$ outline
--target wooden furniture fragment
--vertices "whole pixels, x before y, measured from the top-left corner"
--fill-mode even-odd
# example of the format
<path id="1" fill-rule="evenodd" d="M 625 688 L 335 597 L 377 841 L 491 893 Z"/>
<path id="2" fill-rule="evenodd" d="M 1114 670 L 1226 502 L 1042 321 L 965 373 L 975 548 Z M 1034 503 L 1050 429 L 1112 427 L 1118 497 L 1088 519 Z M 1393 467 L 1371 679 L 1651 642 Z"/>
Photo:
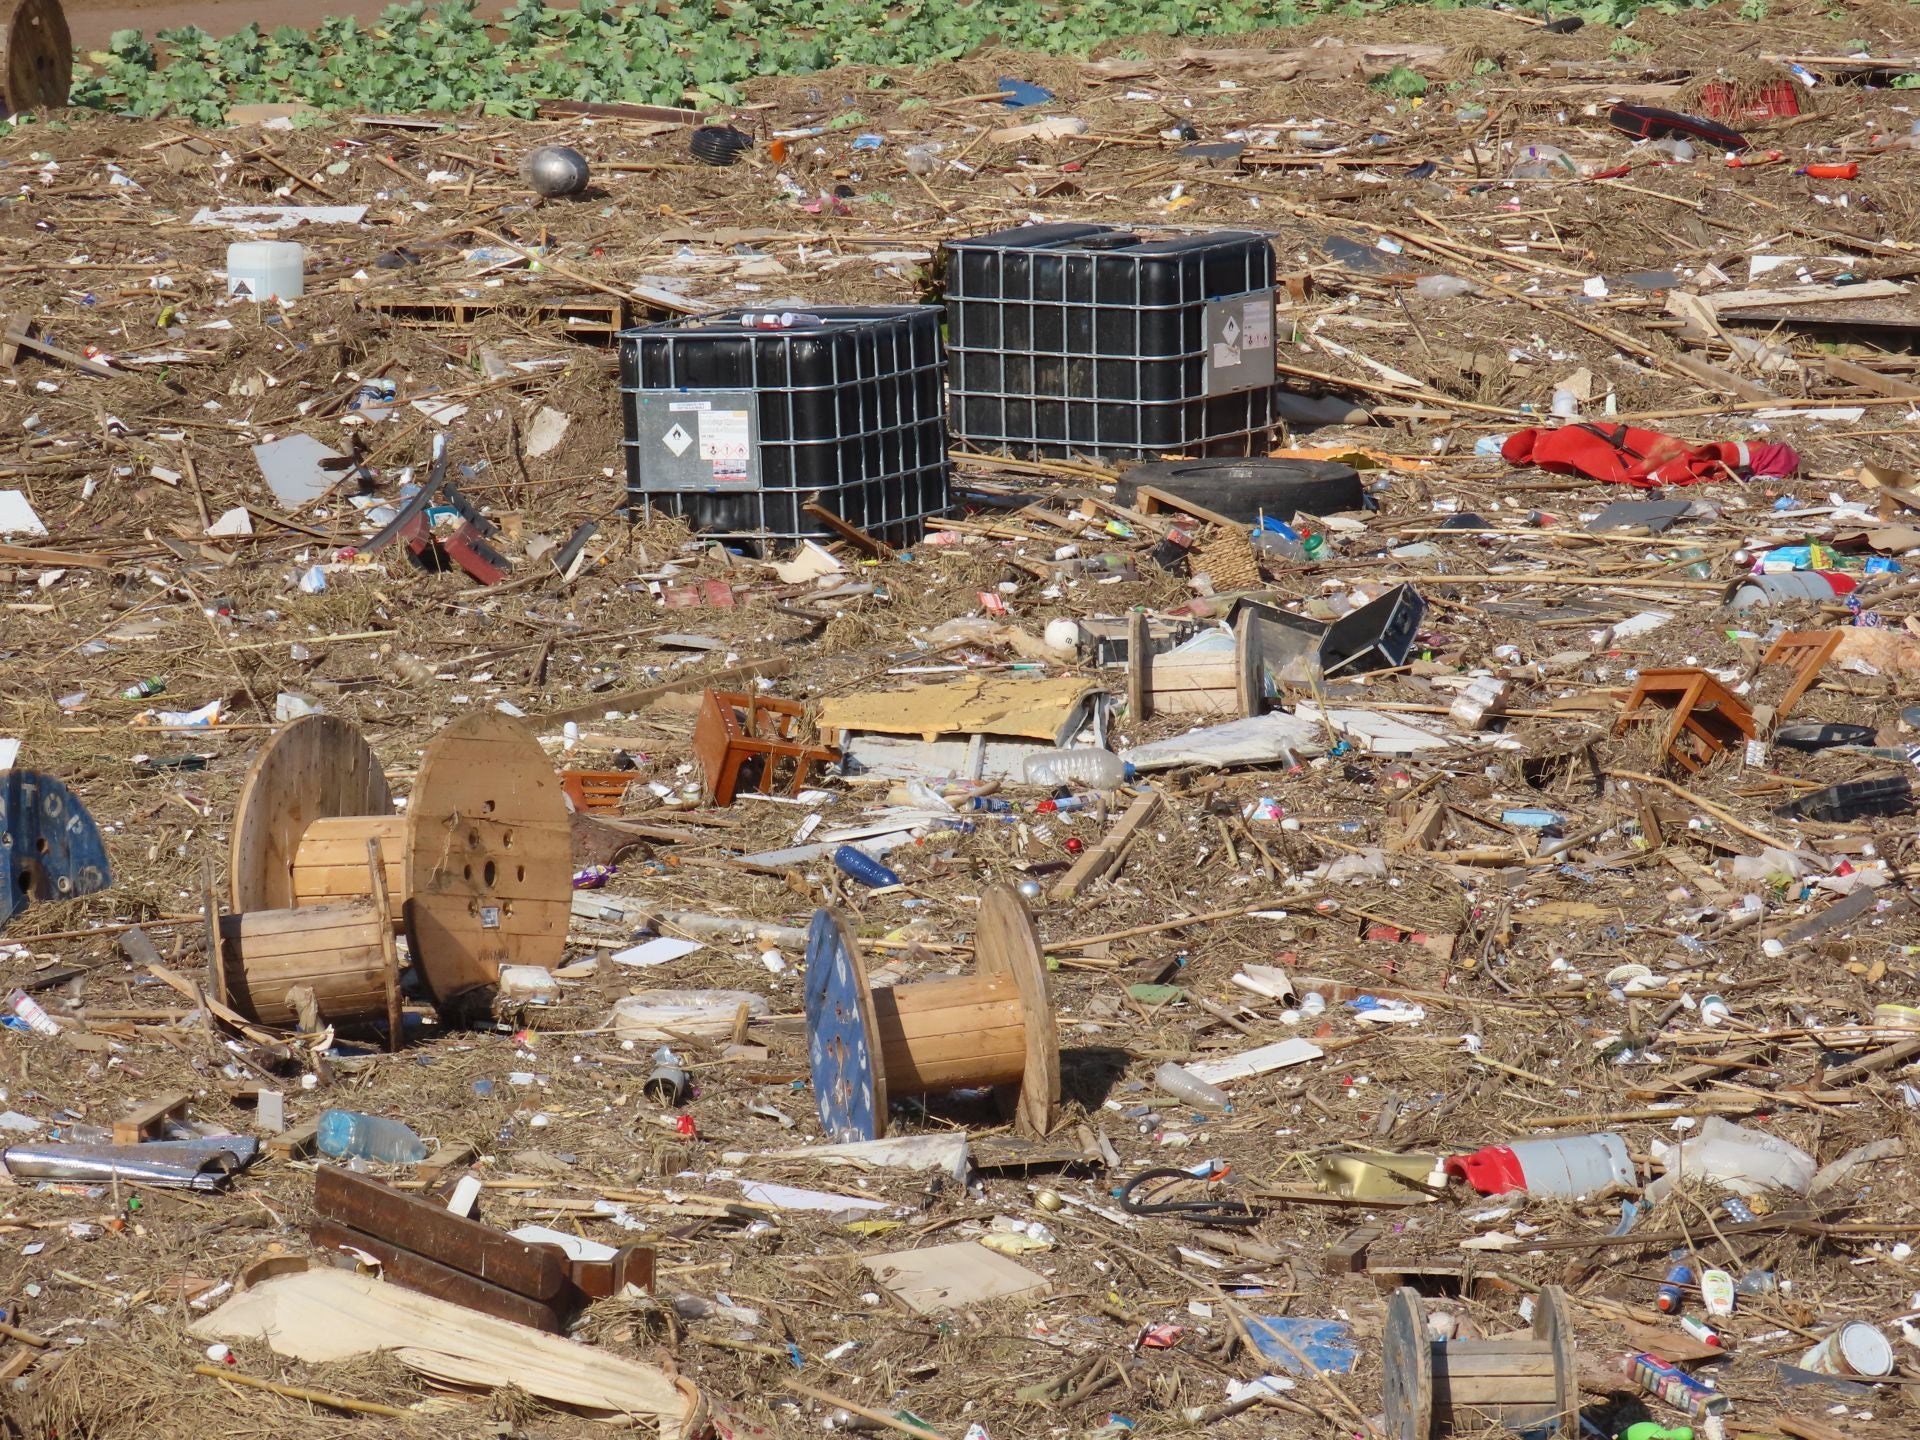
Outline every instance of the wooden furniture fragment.
<path id="1" fill-rule="evenodd" d="M 758 761 L 757 792 L 771 795 L 783 761 L 792 767 L 784 786 L 785 794 L 796 795 L 805 787 L 812 765 L 837 763 L 841 754 L 833 747 L 810 744 L 796 738 L 804 719 L 804 706 L 798 702 L 750 693 L 707 689 L 695 727 L 693 747 L 706 778 L 707 804 L 731 805 L 748 765 Z"/>
<path id="2" fill-rule="evenodd" d="M 433 1199 L 395 1189 L 379 1181 L 325 1164 L 316 1171 L 312 1239 L 325 1248 L 371 1254 L 391 1282 L 485 1313 L 552 1333 L 561 1333 L 570 1319 L 592 1301 L 621 1293 L 629 1284 L 648 1290 L 653 1284 L 654 1251 L 645 1247 L 625 1247 L 608 1260 L 574 1261 L 557 1245 L 522 1241 L 481 1222 L 455 1214 Z"/>
<path id="3" fill-rule="evenodd" d="M 163 1138 L 166 1122 L 171 1119 L 184 1120 L 192 1096 L 182 1092 L 167 1095 L 115 1118 L 112 1128 L 112 1143 L 116 1145 L 130 1145 Z"/>
<path id="4" fill-rule="evenodd" d="M 837 911 L 816 911 L 808 940 L 805 996 L 812 1081 L 823 1129 L 837 1142 L 877 1139 L 886 1133 L 889 1097 L 995 1085 L 1013 1110 L 1017 1131 L 1042 1138 L 1051 1130 L 1060 1091 L 1057 1033 L 1038 936 L 1023 903 L 1011 889 L 996 885 L 982 897 L 975 940 L 975 974 L 872 989 L 859 946 Z"/>
<path id="5" fill-rule="evenodd" d="M 627 788 L 639 778 L 636 771 L 602 771 L 569 769 L 560 771 L 561 787 L 578 811 L 618 810 L 623 804 Z"/>
<path id="6" fill-rule="evenodd" d="M 1690 667 L 1641 670 L 1613 733 L 1622 734 L 1642 707 L 1649 705 L 1673 712 L 1660 743 L 1660 752 L 1690 772 L 1697 773 L 1732 744 L 1755 738 L 1756 731 L 1751 713 L 1744 704 L 1707 671 Z"/>
<path id="7" fill-rule="evenodd" d="M 1761 665 L 1780 664 L 1794 670 L 1793 678 L 1775 710 L 1775 721 L 1785 718 L 1805 692 L 1814 682 L 1843 639 L 1844 631 L 1836 629 L 1786 632 L 1778 637 L 1762 658 Z"/>
<path id="8" fill-rule="evenodd" d="M 331 716 L 305 716 L 275 734 L 252 764 L 236 808 L 231 859 L 232 907 L 236 914 L 324 905 L 371 897 L 365 847 L 378 843 L 393 928 L 405 927 L 414 961 L 441 1006 L 495 983 L 500 964 L 559 965 L 564 951 L 571 895 L 571 845 L 567 811 L 558 778 L 529 729 L 495 710 L 456 719 L 440 731 L 425 749 L 405 815 L 395 815 L 380 764 L 357 729 Z"/>
<path id="9" fill-rule="evenodd" d="M 1581 1395 L 1564 1291 L 1549 1284 L 1537 1296 L 1531 1337 L 1439 1342 L 1429 1338 L 1419 1291 L 1404 1286 L 1391 1294 L 1383 1339 L 1384 1405 L 1387 1440 L 1442 1440 L 1454 1434 L 1477 1435 L 1496 1427 L 1535 1436 L 1577 1436 Z"/>

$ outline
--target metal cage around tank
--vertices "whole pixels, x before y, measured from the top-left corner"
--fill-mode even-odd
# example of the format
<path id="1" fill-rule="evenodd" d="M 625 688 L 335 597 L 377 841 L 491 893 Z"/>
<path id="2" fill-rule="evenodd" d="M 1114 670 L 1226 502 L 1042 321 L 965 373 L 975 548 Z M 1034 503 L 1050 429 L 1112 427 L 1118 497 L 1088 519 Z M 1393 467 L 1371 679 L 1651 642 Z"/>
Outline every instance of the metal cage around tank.
<path id="1" fill-rule="evenodd" d="M 949 490 L 941 310 L 933 306 L 819 306 L 788 316 L 780 329 L 752 323 L 769 312 L 741 310 L 629 329 L 619 336 L 628 506 L 684 517 L 698 532 L 745 542 L 829 537 L 831 532 L 804 508 L 810 500 L 862 530 L 895 543 L 916 538 L 920 522 L 947 509 Z"/>
<path id="2" fill-rule="evenodd" d="M 947 243 L 951 429 L 958 440 L 975 447 L 1024 455 L 1077 455 L 1138 461 L 1173 452 L 1191 456 L 1264 454 L 1273 435 L 1275 370 L 1274 255 L 1266 236 L 1237 230 L 1152 238 L 1092 223 L 1026 226 Z"/>

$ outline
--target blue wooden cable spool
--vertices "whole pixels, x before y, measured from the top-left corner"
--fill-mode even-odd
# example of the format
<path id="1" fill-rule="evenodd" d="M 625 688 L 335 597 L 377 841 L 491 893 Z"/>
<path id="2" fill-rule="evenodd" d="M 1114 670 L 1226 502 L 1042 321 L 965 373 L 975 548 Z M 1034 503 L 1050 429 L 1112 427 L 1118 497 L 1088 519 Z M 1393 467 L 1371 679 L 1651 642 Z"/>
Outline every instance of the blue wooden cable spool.
<path id="1" fill-rule="evenodd" d="M 888 1097 L 994 1086 L 1021 1133 L 1043 1137 L 1052 1126 L 1060 1089 L 1057 1037 L 1041 947 L 1031 919 L 1016 893 L 1000 885 L 983 895 L 974 946 L 974 974 L 872 989 L 863 957 L 842 916 L 831 909 L 816 911 L 809 933 L 805 990 L 811 1076 L 822 1128 L 837 1144 L 876 1139 L 887 1133 Z"/>
<path id="2" fill-rule="evenodd" d="M 82 802 L 59 780 L 36 771 L 15 769 L 0 772 L 0 865 L 6 881 L 0 888 L 0 927 L 33 902 L 65 901 L 106 889 L 112 882 L 112 870 L 97 827 Z"/>

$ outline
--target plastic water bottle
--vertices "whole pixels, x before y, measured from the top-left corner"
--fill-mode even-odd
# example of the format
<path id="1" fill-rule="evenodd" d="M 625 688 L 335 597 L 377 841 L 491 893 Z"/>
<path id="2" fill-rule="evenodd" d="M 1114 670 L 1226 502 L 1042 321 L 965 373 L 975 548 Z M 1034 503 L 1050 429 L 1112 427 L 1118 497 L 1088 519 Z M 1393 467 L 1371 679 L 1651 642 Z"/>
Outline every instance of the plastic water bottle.
<path id="1" fill-rule="evenodd" d="M 1196 1107 L 1224 1111 L 1231 1108 L 1231 1099 L 1224 1091 L 1200 1079 L 1175 1062 L 1166 1061 L 1156 1070 L 1154 1078 L 1161 1091 Z"/>
<path id="2" fill-rule="evenodd" d="M 833 856 L 834 865 L 855 881 L 872 888 L 879 888 L 898 885 L 902 882 L 896 873 L 853 845 L 844 843 L 836 849 Z"/>
<path id="3" fill-rule="evenodd" d="M 1134 768 L 1106 749 L 1087 747 L 1073 747 L 1029 754 L 1023 762 L 1024 779 L 1028 784 L 1050 787 L 1066 784 L 1075 784 L 1094 789 L 1110 789 L 1133 776 Z"/>
<path id="4" fill-rule="evenodd" d="M 361 1158 L 383 1163 L 416 1164 L 428 1158 L 428 1148 L 416 1133 L 404 1123 L 349 1110 L 329 1109 L 320 1116 L 317 1127 L 317 1144 L 320 1152 L 335 1158 Z"/>

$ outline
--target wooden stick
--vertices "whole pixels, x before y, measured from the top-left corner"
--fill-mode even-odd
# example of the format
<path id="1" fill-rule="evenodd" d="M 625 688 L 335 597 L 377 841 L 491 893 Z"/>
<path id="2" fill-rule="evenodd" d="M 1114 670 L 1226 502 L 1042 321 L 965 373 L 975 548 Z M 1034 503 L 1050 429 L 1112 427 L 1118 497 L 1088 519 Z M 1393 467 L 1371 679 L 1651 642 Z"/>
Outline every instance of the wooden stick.
<path id="1" fill-rule="evenodd" d="M 1633 780 L 1662 787 L 1750 838 L 1769 846 L 1791 851 L 1796 848 L 1795 843 L 1777 838 L 1746 824 L 1719 805 L 1703 799 L 1679 784 L 1658 776 L 1641 772 L 1608 769 L 1602 773 L 1610 777 Z"/>
<path id="2" fill-rule="evenodd" d="M 831 1392 L 821 1390 L 790 1380 L 782 1380 L 782 1386 L 825 1403 L 836 1406 L 895 1431 L 922 1440 L 943 1440 L 939 1433 L 927 1427 L 911 1425 L 883 1412 L 872 1410 Z"/>
<path id="3" fill-rule="evenodd" d="M 349 1412 L 399 1418 L 410 1415 L 408 1410 L 313 1389 L 274 1382 L 240 1372 L 208 1364 L 194 1366 L 194 1373 L 229 1383 L 266 1391 L 283 1397 L 302 1400 Z"/>
<path id="4" fill-rule="evenodd" d="M 35 1348 L 45 1348 L 52 1342 L 47 1338 L 5 1323 L 0 1323 L 0 1335 Z"/>
<path id="5" fill-rule="evenodd" d="M 1604 589 L 1685 589 L 1723 591 L 1727 586 L 1717 581 L 1633 579 L 1596 575 L 1529 574 L 1522 572 L 1511 575 L 1427 575 L 1400 577 L 1387 583 L 1411 583 L 1425 585 L 1445 585 L 1475 583 L 1509 585 L 1539 584 L 1588 586 Z M 1462 535 L 1472 535 L 1472 531 L 1458 531 Z"/>

